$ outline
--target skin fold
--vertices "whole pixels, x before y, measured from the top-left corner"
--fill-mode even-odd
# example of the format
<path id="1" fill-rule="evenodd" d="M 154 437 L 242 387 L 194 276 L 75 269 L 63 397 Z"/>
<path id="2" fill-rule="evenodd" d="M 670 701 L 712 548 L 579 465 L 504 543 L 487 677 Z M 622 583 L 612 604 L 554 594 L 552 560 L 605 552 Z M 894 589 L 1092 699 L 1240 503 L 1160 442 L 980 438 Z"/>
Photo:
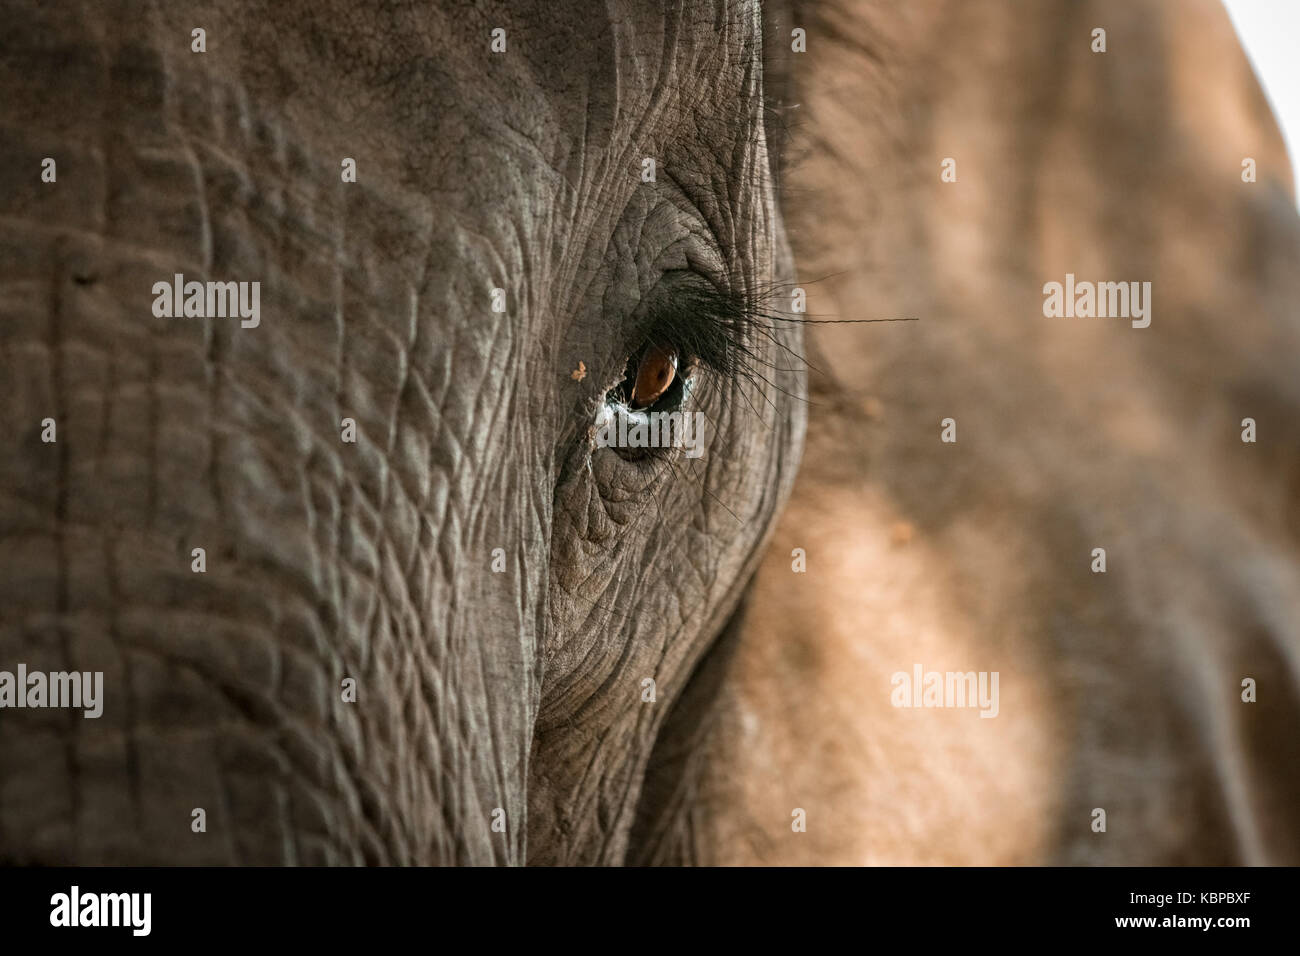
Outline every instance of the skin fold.
<path id="1" fill-rule="evenodd" d="M 104 672 L 104 716 L 61 710 L 0 710 L 0 861 L 11 863 L 398 864 L 1295 862 L 1300 857 L 1294 481 L 1297 222 L 1284 149 L 1226 19 L 1216 3 L 950 3 L 479 3 L 8 1 L 0 41 L 0 424 L 0 667 Z M 595 443 L 597 417 L 645 337 L 646 319 L 690 276 L 762 310 L 742 369 L 698 368 L 688 403 L 708 421 L 705 455 L 630 457 Z M 1041 317 L 1041 285 L 1066 273 L 1154 282 L 1153 326 Z M 1000 716 L 892 709 L 888 675 L 912 666 L 1002 671 Z M 261 322 L 154 316 L 151 287 L 179 272 L 188 279 L 261 282 Z M 893 325 L 801 325 L 789 312 L 795 286 L 807 290 L 809 318 L 918 317 Z M 1108 27 L 1112 52 L 1093 59 L 1088 31 Z M 1238 703 L 1240 677 L 1259 680 L 1259 703 Z M 1244 415 L 1260 420 L 1259 444 L 1237 440 Z M 1239 181 L 1241 156 L 1259 161 L 1259 183 Z M 957 418 L 959 442 L 940 444 L 939 420 Z M 1108 574 L 1088 572 L 1095 546 L 1108 548 Z M 1096 806 L 1111 814 L 1107 834 L 1088 828 Z M 959 182 L 940 183 L 940 160 L 952 156 Z M 57 183 L 40 181 L 42 158 L 58 160 Z"/>

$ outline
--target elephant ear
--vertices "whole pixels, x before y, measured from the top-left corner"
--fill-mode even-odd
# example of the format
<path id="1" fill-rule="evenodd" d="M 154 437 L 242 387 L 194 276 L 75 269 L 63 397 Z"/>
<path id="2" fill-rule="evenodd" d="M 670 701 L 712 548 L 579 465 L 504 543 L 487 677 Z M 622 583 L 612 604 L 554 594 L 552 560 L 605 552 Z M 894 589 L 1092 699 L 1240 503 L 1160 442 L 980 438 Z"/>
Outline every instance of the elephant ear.
<path id="1" fill-rule="evenodd" d="M 1300 229 L 1285 148 L 1221 5 L 1136 2 L 1091 5 L 930 4 L 893 8 L 835 3 L 819 8 L 800 67 L 799 162 L 786 168 L 784 209 L 801 275 L 830 277 L 809 287 L 809 313 L 839 318 L 918 315 L 916 324 L 811 327 L 810 421 L 802 471 L 746 603 L 698 672 L 654 754 L 634 844 L 641 861 L 936 864 L 1093 863 L 1132 865 L 1300 862 L 1299 684 L 1300 522 L 1296 517 L 1300 400 L 1293 371 L 1300 356 Z M 1126 318 L 1046 317 L 1042 287 L 1070 273 L 1081 280 L 1151 282 L 1151 325 L 1137 328 Z M 1000 708 L 990 720 L 968 709 L 896 707 L 892 677 L 924 671 L 1000 674 Z M 1091 51 L 1093 20 L 1107 24 L 1110 54 Z M 1242 181 L 1242 157 L 1256 160 L 1258 182 Z M 1110 834 L 1092 830 L 1096 809 L 1108 811 Z"/>

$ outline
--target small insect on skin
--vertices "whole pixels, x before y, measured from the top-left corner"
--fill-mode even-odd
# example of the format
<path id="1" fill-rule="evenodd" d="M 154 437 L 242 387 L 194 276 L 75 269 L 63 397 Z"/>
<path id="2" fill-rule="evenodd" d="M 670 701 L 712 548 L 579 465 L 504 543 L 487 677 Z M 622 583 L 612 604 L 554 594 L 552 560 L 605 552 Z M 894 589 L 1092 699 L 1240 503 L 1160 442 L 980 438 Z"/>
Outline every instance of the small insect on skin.
<path id="1" fill-rule="evenodd" d="M 659 399 L 673 383 L 678 367 L 678 355 L 675 349 L 658 346 L 651 346 L 640 361 L 631 398 L 631 407 L 635 409 L 647 407 Z"/>

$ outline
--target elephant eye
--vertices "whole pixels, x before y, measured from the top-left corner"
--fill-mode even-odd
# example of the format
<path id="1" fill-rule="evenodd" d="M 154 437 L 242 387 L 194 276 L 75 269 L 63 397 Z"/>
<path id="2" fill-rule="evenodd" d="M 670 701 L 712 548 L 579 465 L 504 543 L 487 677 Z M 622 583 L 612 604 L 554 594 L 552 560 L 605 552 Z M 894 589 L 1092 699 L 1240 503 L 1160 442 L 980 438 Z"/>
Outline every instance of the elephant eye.
<path id="1" fill-rule="evenodd" d="M 680 407 L 693 389 L 695 374 L 703 366 L 720 376 L 719 382 L 740 379 L 752 350 L 753 328 L 763 328 L 761 316 L 751 317 L 746 303 L 720 291 L 715 285 L 692 273 L 673 272 L 649 295 L 644 312 L 630 331 L 630 344 L 641 343 L 626 362 L 623 380 L 606 394 L 609 402 L 626 405 L 632 411 L 673 411 Z"/>
<path id="2" fill-rule="evenodd" d="M 645 408 L 655 403 L 667 392 L 677 376 L 679 358 L 676 350 L 670 346 L 652 345 L 644 351 L 629 374 L 630 387 L 629 398 L 630 406 L 635 409 Z"/>

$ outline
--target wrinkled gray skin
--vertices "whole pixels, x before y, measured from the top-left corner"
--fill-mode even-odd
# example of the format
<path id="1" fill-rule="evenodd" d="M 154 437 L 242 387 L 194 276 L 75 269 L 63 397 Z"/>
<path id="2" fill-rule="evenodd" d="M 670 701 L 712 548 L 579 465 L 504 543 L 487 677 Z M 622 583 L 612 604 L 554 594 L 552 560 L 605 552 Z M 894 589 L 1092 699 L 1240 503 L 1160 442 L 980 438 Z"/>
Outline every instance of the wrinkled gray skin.
<path id="1" fill-rule="evenodd" d="M 0 461 L 0 669 L 103 670 L 104 716 L 94 721 L 63 710 L 0 711 L 0 858 L 8 862 L 147 863 L 610 863 L 637 859 L 631 823 L 686 812 L 669 799 L 645 803 L 644 772 L 667 714 L 735 608 L 796 467 L 803 430 L 801 373 L 782 370 L 749 396 L 716 374 L 697 398 L 711 425 L 704 459 L 631 462 L 592 443 L 594 412 L 636 346 L 633 315 L 667 270 L 689 268 L 743 292 L 790 280 L 764 130 L 763 53 L 757 9 L 717 5 L 511 3 L 500 7 L 355 2 L 80 3 L 6 2 L 0 52 L 0 372 L 5 452 Z M 153 318 L 151 285 L 180 271 L 189 279 L 262 282 L 261 321 Z M 507 54 L 489 52 L 492 28 L 507 29 Z M 57 159 L 57 184 L 39 182 L 44 156 Z M 357 159 L 358 183 L 340 182 L 342 158 Z M 506 314 L 491 312 L 490 288 L 506 289 Z M 192 28 L 207 30 L 207 53 L 190 52 Z M 340 441 L 341 419 L 356 419 L 357 444 Z M 206 549 L 207 574 L 191 572 L 191 550 Z M 657 183 L 640 181 L 645 156 L 657 159 Z M 57 443 L 40 441 L 45 417 L 57 420 Z M 505 549 L 506 573 L 490 572 L 493 548 Z M 357 703 L 340 699 L 347 677 L 357 679 Z M 207 832 L 191 832 L 192 809 L 202 807 Z M 645 677 L 656 680 L 657 702 L 641 701 Z M 505 810 L 506 833 L 491 831 L 494 808 Z"/>

